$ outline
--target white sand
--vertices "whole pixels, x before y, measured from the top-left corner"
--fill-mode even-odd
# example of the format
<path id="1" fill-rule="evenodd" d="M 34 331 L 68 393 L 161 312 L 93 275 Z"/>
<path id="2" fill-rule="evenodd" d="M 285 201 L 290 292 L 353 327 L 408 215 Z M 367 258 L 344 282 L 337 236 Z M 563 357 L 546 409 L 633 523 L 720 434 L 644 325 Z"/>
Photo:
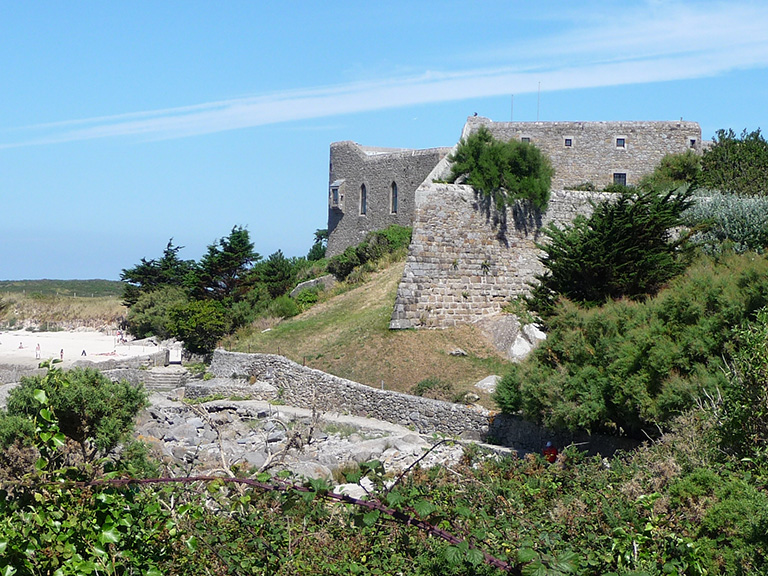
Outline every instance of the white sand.
<path id="1" fill-rule="evenodd" d="M 117 333 L 110 334 L 94 331 L 31 332 L 24 330 L 0 332 L 0 364 L 5 364 L 35 367 L 40 361 L 53 358 L 59 359 L 63 349 L 63 362 L 57 366 L 68 367 L 78 360 L 97 362 L 117 358 L 151 354 L 159 349 L 155 346 L 134 345 L 119 343 Z M 36 348 L 39 343 L 40 349 L 40 359 L 36 359 Z M 82 356 L 84 350 L 86 355 Z"/>

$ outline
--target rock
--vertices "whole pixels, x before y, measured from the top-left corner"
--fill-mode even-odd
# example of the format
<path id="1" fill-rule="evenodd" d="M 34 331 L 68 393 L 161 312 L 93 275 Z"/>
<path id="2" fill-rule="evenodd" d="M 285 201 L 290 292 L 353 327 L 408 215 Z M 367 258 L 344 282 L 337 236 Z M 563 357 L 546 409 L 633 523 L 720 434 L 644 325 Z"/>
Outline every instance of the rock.
<path id="1" fill-rule="evenodd" d="M 289 465 L 288 468 L 292 473 L 300 477 L 308 479 L 323 479 L 330 482 L 333 478 L 331 470 L 318 462 L 305 462 L 300 461 Z"/>
<path id="2" fill-rule="evenodd" d="M 455 356 L 460 356 L 464 357 L 468 355 L 467 352 L 460 348 L 457 348 L 448 353 L 450 354 L 448 355 Z"/>
<path id="3" fill-rule="evenodd" d="M 497 384 L 501 379 L 501 377 L 496 375 L 491 375 L 476 383 L 474 387 L 479 389 L 485 392 L 491 393 L 495 392 Z"/>
<path id="4" fill-rule="evenodd" d="M 260 468 L 266 461 L 266 454 L 261 451 L 248 451 L 243 454 L 241 459 L 245 462 L 251 466 L 255 468 Z"/>

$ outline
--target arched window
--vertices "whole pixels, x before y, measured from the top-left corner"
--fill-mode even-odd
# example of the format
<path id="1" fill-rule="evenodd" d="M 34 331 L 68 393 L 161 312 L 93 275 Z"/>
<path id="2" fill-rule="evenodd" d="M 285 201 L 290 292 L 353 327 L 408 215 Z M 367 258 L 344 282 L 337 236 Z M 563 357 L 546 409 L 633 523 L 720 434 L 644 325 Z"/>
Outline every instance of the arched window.
<path id="1" fill-rule="evenodd" d="M 362 184 L 360 190 L 360 200 L 359 204 L 360 208 L 360 215 L 367 215 L 367 190 L 365 184 Z"/>
<path id="2" fill-rule="evenodd" d="M 391 185 L 390 211 L 392 214 L 396 214 L 398 210 L 398 191 L 397 184 L 393 181 Z"/>

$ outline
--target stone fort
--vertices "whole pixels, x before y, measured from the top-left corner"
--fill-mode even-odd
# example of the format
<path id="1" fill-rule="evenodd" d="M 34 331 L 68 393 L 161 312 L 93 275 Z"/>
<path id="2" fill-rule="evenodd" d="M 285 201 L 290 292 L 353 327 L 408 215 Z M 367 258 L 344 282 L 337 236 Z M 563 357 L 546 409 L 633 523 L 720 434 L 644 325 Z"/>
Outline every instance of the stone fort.
<path id="1" fill-rule="evenodd" d="M 577 214 L 589 214 L 592 202 L 610 197 L 604 193 L 576 191 L 572 189 L 589 182 L 599 189 L 610 184 L 635 184 L 668 154 L 702 150 L 700 125 L 687 121 L 619 122 L 495 122 L 483 117 L 469 117 L 461 133 L 462 140 L 483 125 L 499 140 L 519 140 L 534 143 L 550 158 L 554 171 L 549 204 L 544 212 L 533 211 L 521 205 L 509 207 L 506 214 L 496 214 L 470 186 L 443 183 L 450 172 L 449 155 L 456 146 L 417 150 L 365 147 L 349 141 L 331 144 L 328 201 L 328 257 L 362 241 L 367 233 L 394 224 L 413 227 L 413 235 L 390 324 L 390 328 L 437 328 L 475 322 L 498 313 L 511 297 L 526 293 L 535 275 L 543 271 L 535 243 L 541 241 L 543 230 L 550 222 L 561 226 L 570 223 Z"/>

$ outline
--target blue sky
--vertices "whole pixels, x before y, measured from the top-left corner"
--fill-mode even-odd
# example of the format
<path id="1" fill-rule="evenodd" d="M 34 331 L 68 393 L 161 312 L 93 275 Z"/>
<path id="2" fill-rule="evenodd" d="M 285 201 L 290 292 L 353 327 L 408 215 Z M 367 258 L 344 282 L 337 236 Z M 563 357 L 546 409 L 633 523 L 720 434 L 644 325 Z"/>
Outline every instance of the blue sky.
<path id="1" fill-rule="evenodd" d="M 280 2 L 136 1 L 128 2 L 0 0 L 0 279 L 75 278 L 118 279 L 121 269 L 160 255 L 170 237 L 183 246 L 182 257 L 198 260 L 207 246 L 239 224 L 248 228 L 257 251 L 265 257 L 280 248 L 288 256 L 306 255 L 316 229 L 326 227 L 329 143 L 351 139 L 365 145 L 420 148 L 455 145 L 467 116 L 476 113 L 497 120 L 698 120 L 707 140 L 720 128 L 764 128 L 768 89 L 768 3 L 761 1 L 674 1 L 670 0 L 423 2 Z"/>

